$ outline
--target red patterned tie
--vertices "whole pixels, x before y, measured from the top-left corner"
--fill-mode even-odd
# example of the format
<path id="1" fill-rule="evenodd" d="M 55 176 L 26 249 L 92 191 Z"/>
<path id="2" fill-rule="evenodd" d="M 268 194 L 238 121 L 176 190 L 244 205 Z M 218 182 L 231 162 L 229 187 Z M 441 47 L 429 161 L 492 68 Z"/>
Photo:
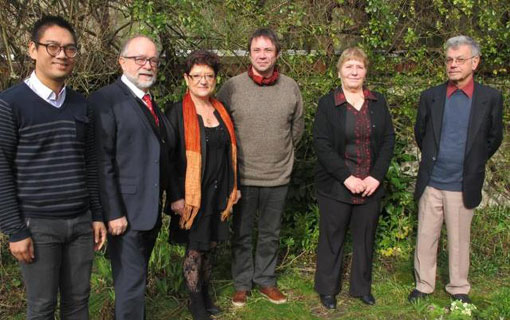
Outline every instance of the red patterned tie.
<path id="1" fill-rule="evenodd" d="M 155 121 L 157 127 L 158 125 L 159 127 L 159 120 L 154 110 L 151 99 L 149 94 L 145 94 L 142 99 L 146 104 L 149 110 Z"/>

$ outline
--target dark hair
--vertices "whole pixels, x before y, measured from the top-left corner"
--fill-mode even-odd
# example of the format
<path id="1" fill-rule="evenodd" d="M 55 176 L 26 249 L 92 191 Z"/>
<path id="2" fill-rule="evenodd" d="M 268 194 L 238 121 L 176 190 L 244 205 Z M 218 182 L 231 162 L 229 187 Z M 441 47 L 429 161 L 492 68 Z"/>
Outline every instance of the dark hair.
<path id="1" fill-rule="evenodd" d="M 279 41 L 277 36 L 273 30 L 266 28 L 260 28 L 255 31 L 251 36 L 248 43 L 248 52 L 251 52 L 251 47 L 252 41 L 256 38 L 263 37 L 267 38 L 272 42 L 276 49 L 276 53 L 278 54 L 279 53 L 281 49 L 281 45 Z"/>
<path id="2" fill-rule="evenodd" d="M 31 39 L 35 44 L 39 43 L 40 39 L 48 27 L 57 26 L 68 30 L 71 34 L 76 45 L 77 43 L 77 39 L 75 31 L 70 23 L 60 16 L 53 16 L 44 16 L 34 23 L 31 34 Z"/>
<path id="3" fill-rule="evenodd" d="M 185 74 L 189 74 L 194 65 L 206 65 L 210 67 L 214 70 L 215 75 L 217 75 L 220 68 L 220 61 L 218 55 L 213 52 L 204 49 L 200 49 L 191 53 L 187 58 L 185 62 Z"/>

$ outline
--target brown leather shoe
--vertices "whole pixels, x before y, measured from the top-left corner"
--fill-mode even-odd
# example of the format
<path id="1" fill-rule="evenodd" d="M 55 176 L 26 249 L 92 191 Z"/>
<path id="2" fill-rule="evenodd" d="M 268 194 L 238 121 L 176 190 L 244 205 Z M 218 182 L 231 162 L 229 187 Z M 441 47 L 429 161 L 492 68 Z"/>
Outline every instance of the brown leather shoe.
<path id="1" fill-rule="evenodd" d="M 275 304 L 282 304 L 286 302 L 287 302 L 287 297 L 276 287 L 261 287 L 260 289 L 259 287 L 259 292 L 263 295 L 271 302 Z"/>
<path id="2" fill-rule="evenodd" d="M 232 304 L 237 307 L 242 307 L 246 304 L 247 298 L 250 294 L 250 292 L 248 291 L 244 291 L 240 290 L 242 291 L 235 291 L 235 292 L 232 299 Z"/>

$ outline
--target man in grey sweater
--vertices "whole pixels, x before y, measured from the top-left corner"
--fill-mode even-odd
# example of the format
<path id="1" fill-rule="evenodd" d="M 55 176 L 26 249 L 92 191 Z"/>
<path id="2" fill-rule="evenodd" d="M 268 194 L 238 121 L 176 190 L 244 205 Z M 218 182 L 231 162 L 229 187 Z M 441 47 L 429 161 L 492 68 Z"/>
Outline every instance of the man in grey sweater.
<path id="1" fill-rule="evenodd" d="M 274 31 L 267 29 L 259 29 L 253 33 L 248 44 L 251 63 L 249 70 L 227 81 L 218 93 L 218 98 L 223 101 L 233 117 L 239 149 L 239 167 L 242 198 L 236 206 L 234 216 L 234 237 L 232 241 L 233 258 L 232 269 L 235 291 L 232 301 L 235 306 L 244 306 L 254 283 L 258 286 L 260 292 L 272 302 L 278 304 L 286 302 L 286 296 L 279 291 L 276 285 L 275 271 L 282 215 L 294 160 L 294 148 L 302 136 L 304 128 L 302 97 L 297 83 L 292 79 L 279 73 L 275 65 L 280 53 L 280 45 Z M 252 254 L 252 232 L 258 211 L 258 237 L 255 258 Z"/>

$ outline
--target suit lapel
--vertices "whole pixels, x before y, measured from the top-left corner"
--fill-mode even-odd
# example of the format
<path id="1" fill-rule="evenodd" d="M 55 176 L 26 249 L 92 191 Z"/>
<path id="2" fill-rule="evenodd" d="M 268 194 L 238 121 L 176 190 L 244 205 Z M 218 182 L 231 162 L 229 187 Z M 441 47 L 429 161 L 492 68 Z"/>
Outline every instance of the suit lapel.
<path id="1" fill-rule="evenodd" d="M 479 84 L 475 82 L 475 84 L 471 108 L 470 117 L 467 136 L 466 147 L 466 155 L 468 154 L 477 133 L 480 128 L 481 124 L 483 123 L 484 115 L 487 109 L 486 107 L 487 103 L 487 97 Z"/>
<path id="2" fill-rule="evenodd" d="M 439 146 L 444 110 L 446 98 L 446 88 L 447 88 L 446 84 L 441 85 L 436 92 L 436 93 L 432 99 L 430 111 L 436 146 Z"/>
<path id="3" fill-rule="evenodd" d="M 139 100 L 134 94 L 120 79 L 117 80 L 117 84 L 121 89 L 124 93 L 126 95 L 129 97 L 128 101 L 129 101 L 128 105 L 129 107 L 134 109 L 135 112 L 138 116 L 144 127 L 145 128 L 153 133 L 157 136 L 156 132 L 155 132 L 140 105 L 139 104 L 138 100 Z"/>

